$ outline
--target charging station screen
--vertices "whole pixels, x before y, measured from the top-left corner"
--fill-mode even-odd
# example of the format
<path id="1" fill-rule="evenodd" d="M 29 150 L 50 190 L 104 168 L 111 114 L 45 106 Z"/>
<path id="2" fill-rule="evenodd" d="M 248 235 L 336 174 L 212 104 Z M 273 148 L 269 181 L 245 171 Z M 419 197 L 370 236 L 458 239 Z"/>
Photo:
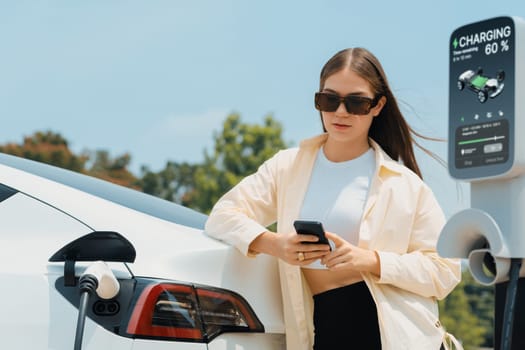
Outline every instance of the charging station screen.
<path id="1" fill-rule="evenodd" d="M 454 31 L 450 39 L 449 74 L 449 149 L 448 156 L 449 170 L 452 177 L 460 179 L 472 179 L 503 174 L 511 168 L 513 163 L 514 127 L 515 27 L 512 17 L 500 17 L 464 26 Z"/>

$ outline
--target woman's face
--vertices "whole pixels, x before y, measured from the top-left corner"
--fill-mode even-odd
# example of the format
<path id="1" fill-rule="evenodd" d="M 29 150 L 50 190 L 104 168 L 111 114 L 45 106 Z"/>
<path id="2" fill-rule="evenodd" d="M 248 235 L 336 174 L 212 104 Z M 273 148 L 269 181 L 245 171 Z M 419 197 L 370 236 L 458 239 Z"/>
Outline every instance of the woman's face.
<path id="1" fill-rule="evenodd" d="M 337 109 L 333 112 L 321 111 L 324 126 L 330 138 L 334 141 L 345 143 L 349 146 L 368 145 L 368 132 L 372 122 L 373 118 L 377 116 L 381 110 L 385 102 L 385 98 L 383 96 L 376 105 L 370 109 L 368 113 L 363 115 L 350 114 L 345 108 L 344 103 L 340 103 Z M 368 82 L 350 69 L 344 69 L 328 77 L 325 82 L 322 92 L 335 94 L 341 97 L 349 95 L 354 95 L 373 99 L 375 96 Z"/>

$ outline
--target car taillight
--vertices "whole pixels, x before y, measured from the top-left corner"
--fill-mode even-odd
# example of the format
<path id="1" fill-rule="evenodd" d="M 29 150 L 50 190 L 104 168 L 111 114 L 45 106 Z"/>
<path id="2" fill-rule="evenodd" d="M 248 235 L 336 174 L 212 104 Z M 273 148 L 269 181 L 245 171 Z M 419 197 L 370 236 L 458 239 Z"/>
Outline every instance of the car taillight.
<path id="1" fill-rule="evenodd" d="M 202 286 L 162 282 L 149 285 L 145 287 L 134 305 L 127 328 L 128 335 L 138 338 L 152 338 L 204 342 L 208 342 L 220 334 L 226 332 L 264 332 L 264 328 L 247 302 L 239 295 L 231 291 L 222 289 Z"/>

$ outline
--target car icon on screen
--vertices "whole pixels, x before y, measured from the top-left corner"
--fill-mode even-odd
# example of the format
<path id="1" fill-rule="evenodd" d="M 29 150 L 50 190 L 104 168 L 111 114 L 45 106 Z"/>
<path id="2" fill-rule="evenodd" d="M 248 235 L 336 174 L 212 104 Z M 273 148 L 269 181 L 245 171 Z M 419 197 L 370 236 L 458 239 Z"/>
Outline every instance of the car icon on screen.
<path id="1" fill-rule="evenodd" d="M 504 87 L 503 81 L 505 77 L 505 74 L 503 70 L 498 71 L 495 78 L 493 78 L 483 75 L 483 70 L 479 67 L 477 71 L 472 70 L 468 70 L 464 72 L 458 77 L 457 86 L 460 91 L 467 87 L 476 93 L 480 103 L 485 103 L 488 99 L 497 97 L 502 91 Z"/>

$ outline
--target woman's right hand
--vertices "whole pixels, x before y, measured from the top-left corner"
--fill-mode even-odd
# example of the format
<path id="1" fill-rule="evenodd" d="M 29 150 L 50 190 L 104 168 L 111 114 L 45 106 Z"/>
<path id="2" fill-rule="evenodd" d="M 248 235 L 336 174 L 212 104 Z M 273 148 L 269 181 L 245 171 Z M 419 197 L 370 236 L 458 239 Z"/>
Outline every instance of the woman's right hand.
<path id="1" fill-rule="evenodd" d="M 296 232 L 277 234 L 273 232 L 267 231 L 260 235 L 251 243 L 250 248 L 255 251 L 271 255 L 276 257 L 292 265 L 306 266 L 330 253 L 330 247 L 326 244 L 315 244 L 318 240 L 317 236 L 305 234 L 297 234 Z"/>

